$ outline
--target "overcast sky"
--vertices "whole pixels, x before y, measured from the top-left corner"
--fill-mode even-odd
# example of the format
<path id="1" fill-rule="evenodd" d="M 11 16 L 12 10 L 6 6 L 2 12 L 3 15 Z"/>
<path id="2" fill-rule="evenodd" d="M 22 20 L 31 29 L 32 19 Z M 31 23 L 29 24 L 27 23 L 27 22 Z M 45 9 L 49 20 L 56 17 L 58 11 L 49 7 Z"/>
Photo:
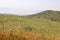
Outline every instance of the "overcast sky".
<path id="1" fill-rule="evenodd" d="M 0 12 L 3 13 L 12 13 L 10 14 L 14 13 L 13 14 L 23 15 L 27 15 L 32 14 L 45 10 L 56 10 L 60 11 L 60 0 L 0 0 Z"/>

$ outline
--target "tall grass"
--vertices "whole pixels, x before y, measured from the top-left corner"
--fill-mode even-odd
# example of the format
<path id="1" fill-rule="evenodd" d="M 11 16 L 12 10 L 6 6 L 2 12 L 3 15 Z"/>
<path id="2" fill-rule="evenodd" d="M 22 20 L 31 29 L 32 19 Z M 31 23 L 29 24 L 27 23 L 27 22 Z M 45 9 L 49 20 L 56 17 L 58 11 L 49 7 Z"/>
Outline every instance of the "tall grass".
<path id="1" fill-rule="evenodd" d="M 60 23 L 58 22 L 49 20 L 42 18 L 38 19 L 40 18 L 29 18 L 16 16 L 0 16 L 0 40 L 60 40 Z"/>

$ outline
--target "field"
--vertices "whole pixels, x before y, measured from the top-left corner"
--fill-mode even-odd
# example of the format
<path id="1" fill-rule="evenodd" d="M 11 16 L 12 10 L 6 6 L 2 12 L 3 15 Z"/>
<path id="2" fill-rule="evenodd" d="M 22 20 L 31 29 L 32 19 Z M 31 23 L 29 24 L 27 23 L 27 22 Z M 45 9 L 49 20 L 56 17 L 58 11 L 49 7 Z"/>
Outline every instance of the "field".
<path id="1" fill-rule="evenodd" d="M 53 21 L 41 18 L 29 18 L 16 16 L 0 16 L 0 40 L 60 40 L 60 23 L 58 22 Z"/>
<path id="2" fill-rule="evenodd" d="M 7 15 L 0 15 L 0 40 L 60 40 L 60 22 L 58 22 L 58 21 L 45 18 L 39 18 L 41 17 L 38 18 L 34 17 L 30 17 L 26 16 L 28 17 L 20 16 L 15 16 L 9 15 L 11 16 Z"/>

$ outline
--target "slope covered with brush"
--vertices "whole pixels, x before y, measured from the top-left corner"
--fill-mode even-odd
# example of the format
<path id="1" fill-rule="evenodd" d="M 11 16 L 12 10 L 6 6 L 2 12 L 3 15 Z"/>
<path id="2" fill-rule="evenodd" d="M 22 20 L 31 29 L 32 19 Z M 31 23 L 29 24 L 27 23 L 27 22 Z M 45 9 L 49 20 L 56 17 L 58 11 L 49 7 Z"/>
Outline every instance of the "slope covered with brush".
<path id="1" fill-rule="evenodd" d="M 59 11 L 45 11 L 34 15 L 26 16 L 22 16 L 8 15 L 0 15 L 0 40 L 60 40 L 60 22 L 56 22 L 59 21 L 60 21 L 60 17 L 59 19 L 60 15 L 59 17 L 60 13 Z"/>
<path id="2" fill-rule="evenodd" d="M 47 10 L 42 12 L 41 12 L 34 15 L 30 15 L 29 17 L 40 18 L 51 19 L 49 20 L 56 21 L 60 21 L 60 11 L 55 11 L 51 10 Z"/>

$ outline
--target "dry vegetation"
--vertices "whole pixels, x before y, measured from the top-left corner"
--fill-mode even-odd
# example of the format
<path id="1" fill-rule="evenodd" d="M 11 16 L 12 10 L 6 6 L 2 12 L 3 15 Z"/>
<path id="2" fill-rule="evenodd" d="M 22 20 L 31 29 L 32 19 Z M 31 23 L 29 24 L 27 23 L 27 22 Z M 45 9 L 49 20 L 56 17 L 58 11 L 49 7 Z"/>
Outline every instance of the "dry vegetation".
<path id="1" fill-rule="evenodd" d="M 45 15 L 48 15 L 48 12 L 51 12 L 52 11 L 48 11 L 47 13 L 46 11 L 45 14 L 41 14 L 41 16 L 38 15 L 36 16 L 37 15 L 33 16 L 29 17 L 31 16 L 27 17 L 29 16 L 24 17 L 18 16 L 11 16 L 3 15 L 1 16 L 0 14 L 0 40 L 60 40 L 60 20 L 59 22 L 60 18 L 56 18 L 59 17 L 57 13 L 57 17 L 55 17 L 56 13 L 54 12 L 51 13 L 51 15 L 50 13 L 48 17 Z M 54 13 L 55 13 L 53 17 L 52 16 L 51 18 L 52 13 Z M 42 11 L 42 13 L 43 13 L 43 12 Z M 52 19 L 54 20 L 51 20 Z"/>

